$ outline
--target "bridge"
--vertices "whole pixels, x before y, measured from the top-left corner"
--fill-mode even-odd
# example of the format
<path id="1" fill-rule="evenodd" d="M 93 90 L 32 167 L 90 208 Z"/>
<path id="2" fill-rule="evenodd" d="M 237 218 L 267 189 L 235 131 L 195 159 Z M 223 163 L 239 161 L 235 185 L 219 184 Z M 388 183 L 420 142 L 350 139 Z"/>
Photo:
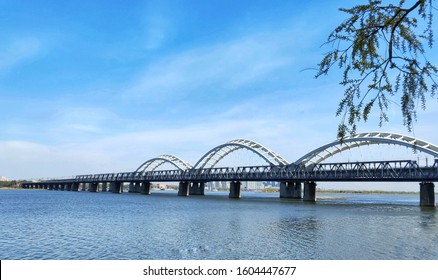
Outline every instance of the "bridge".
<path id="1" fill-rule="evenodd" d="M 325 181 L 338 182 L 419 182 L 420 190 L 420 206 L 436 207 L 435 199 L 434 182 L 438 181 L 438 146 L 409 136 L 384 132 L 371 132 L 358 134 L 341 140 L 336 140 L 320 147 L 305 154 L 297 160 L 290 163 L 278 154 L 258 143 L 248 140 L 241 139 L 233 140 L 213 148 L 205 154 L 193 165 L 173 155 L 164 154 L 145 161 L 135 171 L 115 173 L 80 175 L 70 179 L 56 179 L 22 182 L 22 188 L 40 188 L 52 190 L 83 191 L 87 190 L 91 192 L 108 191 L 115 193 L 121 193 L 125 184 L 129 184 L 129 192 L 147 194 L 151 194 L 151 182 L 178 182 L 178 196 L 204 195 L 206 183 L 214 181 L 229 182 L 229 198 L 241 198 L 241 183 L 247 181 L 274 181 L 280 183 L 280 198 L 301 199 L 305 201 L 316 201 L 316 183 Z M 405 146 L 433 157 L 433 164 L 420 165 L 416 160 L 394 160 L 342 162 L 327 163 L 327 159 L 343 152 L 363 146 L 377 145 L 378 144 Z M 248 150 L 267 163 L 259 166 L 216 167 L 224 158 L 239 150 Z M 160 169 L 164 164 L 171 165 L 172 169 Z"/>

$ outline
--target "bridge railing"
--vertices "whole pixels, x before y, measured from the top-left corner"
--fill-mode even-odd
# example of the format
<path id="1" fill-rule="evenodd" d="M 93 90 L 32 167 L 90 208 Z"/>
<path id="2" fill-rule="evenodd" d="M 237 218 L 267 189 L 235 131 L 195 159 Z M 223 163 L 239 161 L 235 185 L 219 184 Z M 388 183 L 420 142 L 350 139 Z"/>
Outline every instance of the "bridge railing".
<path id="1" fill-rule="evenodd" d="M 141 172 L 129 172 L 81 175 L 76 176 L 75 182 L 110 182 L 117 181 L 121 182 L 148 181 L 227 181 L 235 180 L 258 181 L 272 181 L 295 180 L 302 181 L 306 180 L 323 181 L 347 181 L 372 180 L 376 181 L 380 180 L 385 181 L 415 181 L 438 180 L 438 160 L 437 158 L 432 166 L 420 167 L 416 161 L 410 160 L 388 161 L 353 162 L 312 164 L 307 166 L 300 164 L 292 164 L 284 166 L 271 165 L 267 166 L 227 167 L 193 169 L 183 170 L 160 170 Z"/>

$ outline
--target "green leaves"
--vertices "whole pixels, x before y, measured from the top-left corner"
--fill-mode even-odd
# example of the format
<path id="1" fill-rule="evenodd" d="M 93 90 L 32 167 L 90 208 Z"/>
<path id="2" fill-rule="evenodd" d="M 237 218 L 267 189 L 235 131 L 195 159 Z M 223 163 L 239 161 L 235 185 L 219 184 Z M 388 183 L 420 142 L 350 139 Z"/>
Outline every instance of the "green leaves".
<path id="1" fill-rule="evenodd" d="M 416 104 L 420 103 L 422 109 L 426 109 L 426 95 L 434 96 L 438 86 L 435 81 L 437 77 L 438 69 L 426 59 L 424 45 L 433 46 L 433 33 L 431 28 L 433 16 L 432 0 L 418 0 L 411 6 L 405 8 L 405 1 L 401 0 L 398 5 L 382 5 L 382 1 L 370 1 L 365 5 L 359 5 L 349 9 L 339 9 L 350 16 L 343 22 L 329 35 L 325 45 L 330 45 L 331 49 L 318 65 L 319 69 L 315 78 L 328 74 L 329 70 L 336 65 L 344 71 L 340 84 L 345 87 L 344 97 L 340 102 L 336 112 L 338 116 L 342 115 L 342 122 L 338 128 L 338 137 L 343 138 L 347 133 L 354 134 L 356 130 L 356 123 L 362 120 L 367 121 L 373 112 L 373 108 L 377 106 L 379 113 L 379 125 L 388 121 L 387 111 L 389 103 L 395 95 L 401 94 L 400 105 L 405 126 L 410 130 L 416 118 Z"/>

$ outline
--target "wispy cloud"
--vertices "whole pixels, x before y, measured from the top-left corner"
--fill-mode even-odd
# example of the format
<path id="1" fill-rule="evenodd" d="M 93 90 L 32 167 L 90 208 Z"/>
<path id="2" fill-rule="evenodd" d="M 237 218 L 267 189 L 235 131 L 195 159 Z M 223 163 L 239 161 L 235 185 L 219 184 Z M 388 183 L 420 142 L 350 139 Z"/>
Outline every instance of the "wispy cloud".
<path id="1" fill-rule="evenodd" d="M 286 39 L 289 35 L 286 31 L 267 34 L 256 34 L 222 43 L 205 46 L 168 56 L 147 67 L 131 84 L 125 93 L 127 98 L 146 99 L 161 102 L 173 98 L 186 98 L 190 96 L 202 94 L 214 94 L 220 91 L 232 91 L 247 86 L 261 83 L 276 72 L 293 65 L 295 58 L 289 53 L 297 43 Z"/>
<path id="2" fill-rule="evenodd" d="M 25 37 L 23 38 L 16 39 L 6 45 L 0 46 L 0 73 L 11 70 L 16 66 L 36 56 L 40 51 L 41 47 L 41 43 L 38 39 L 31 37 Z"/>

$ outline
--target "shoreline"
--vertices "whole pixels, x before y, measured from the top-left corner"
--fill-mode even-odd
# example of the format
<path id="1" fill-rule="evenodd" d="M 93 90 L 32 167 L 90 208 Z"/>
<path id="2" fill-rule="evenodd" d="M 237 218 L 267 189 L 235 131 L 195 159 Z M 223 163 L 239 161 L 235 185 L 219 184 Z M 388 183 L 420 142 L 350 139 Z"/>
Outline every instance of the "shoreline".
<path id="1" fill-rule="evenodd" d="M 324 193 L 329 194 L 333 193 L 352 194 L 419 194 L 419 191 L 393 191 L 373 190 L 334 190 L 329 189 L 325 190 L 317 190 L 318 193 Z"/>

